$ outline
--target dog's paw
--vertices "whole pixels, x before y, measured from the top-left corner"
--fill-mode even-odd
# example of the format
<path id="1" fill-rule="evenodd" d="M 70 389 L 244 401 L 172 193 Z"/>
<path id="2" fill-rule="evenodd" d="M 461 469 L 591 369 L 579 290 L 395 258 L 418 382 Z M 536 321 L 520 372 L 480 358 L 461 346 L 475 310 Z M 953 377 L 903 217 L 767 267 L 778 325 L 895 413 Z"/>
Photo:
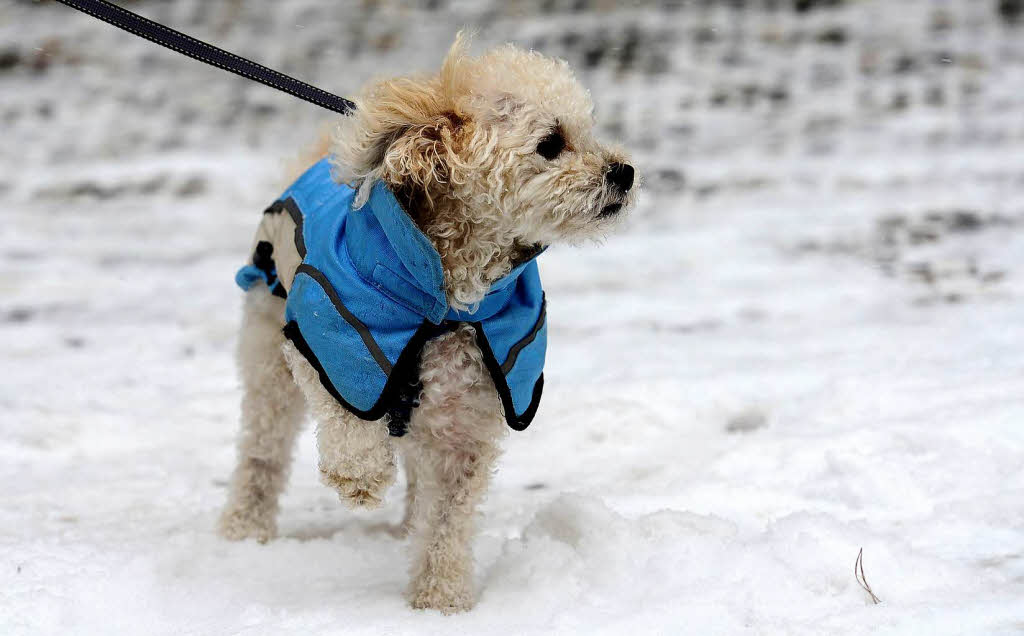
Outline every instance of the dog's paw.
<path id="1" fill-rule="evenodd" d="M 473 595 L 468 586 L 458 585 L 454 586 L 440 585 L 436 583 L 414 587 L 410 600 L 410 605 L 415 609 L 428 609 L 437 610 L 446 615 L 456 614 L 468 611 L 473 608 L 474 602 Z"/>
<path id="2" fill-rule="evenodd" d="M 218 532 L 220 536 L 228 540 L 237 541 L 248 539 L 254 539 L 261 544 L 266 543 L 276 537 L 277 531 L 275 520 L 250 510 L 233 508 L 225 510 L 220 517 L 218 525 Z"/>
<path id="3" fill-rule="evenodd" d="M 379 507 L 383 500 L 383 496 L 394 479 L 394 475 L 386 473 L 365 475 L 357 477 L 352 477 L 341 475 L 336 472 L 320 468 L 321 481 L 335 490 L 343 502 L 354 508 L 373 509 Z"/>

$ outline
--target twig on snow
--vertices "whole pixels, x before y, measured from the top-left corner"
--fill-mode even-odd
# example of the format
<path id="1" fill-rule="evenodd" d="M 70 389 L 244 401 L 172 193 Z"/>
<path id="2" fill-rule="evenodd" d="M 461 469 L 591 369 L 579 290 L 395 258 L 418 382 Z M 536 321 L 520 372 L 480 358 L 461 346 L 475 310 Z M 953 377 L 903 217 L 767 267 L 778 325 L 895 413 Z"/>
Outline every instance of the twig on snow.
<path id="1" fill-rule="evenodd" d="M 858 583 L 869 595 L 874 604 L 879 604 L 881 601 L 874 593 L 866 579 L 864 572 L 863 561 L 863 548 L 860 548 L 855 562 L 854 569 L 855 577 Z"/>

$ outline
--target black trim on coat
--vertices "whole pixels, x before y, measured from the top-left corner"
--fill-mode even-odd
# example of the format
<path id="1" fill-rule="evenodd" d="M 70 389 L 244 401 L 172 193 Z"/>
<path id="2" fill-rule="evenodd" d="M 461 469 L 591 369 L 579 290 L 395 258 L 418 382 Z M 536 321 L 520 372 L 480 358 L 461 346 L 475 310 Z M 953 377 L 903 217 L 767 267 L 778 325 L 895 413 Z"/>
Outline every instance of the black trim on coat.
<path id="1" fill-rule="evenodd" d="M 392 365 L 375 340 L 367 327 L 353 314 L 348 310 L 327 278 L 322 272 L 306 263 L 301 263 L 296 269 L 295 275 L 304 273 L 314 280 L 323 290 L 339 313 L 349 325 L 355 329 L 368 350 L 386 376 L 390 375 L 392 371 Z"/>
<path id="2" fill-rule="evenodd" d="M 505 362 L 500 366 L 503 375 L 507 376 L 514 366 L 519 354 L 523 349 L 534 341 L 546 321 L 546 297 L 542 296 L 542 303 L 539 315 L 534 325 L 529 333 L 511 348 Z"/>
<path id="3" fill-rule="evenodd" d="M 276 201 L 264 210 L 264 214 L 278 214 L 286 210 L 295 224 L 294 240 L 295 246 L 300 258 L 305 258 L 307 251 L 304 243 L 303 230 L 303 216 L 296 202 L 291 196 L 286 199 Z"/>
<path id="4" fill-rule="evenodd" d="M 481 322 L 470 323 L 476 331 L 476 338 L 477 344 L 483 354 L 485 365 L 490 373 L 500 398 L 504 412 L 507 425 L 514 430 L 521 431 L 527 428 L 535 417 L 543 391 L 544 377 L 542 372 L 535 384 L 529 405 L 523 415 L 517 416 L 509 387 L 505 376 L 488 342 Z"/>

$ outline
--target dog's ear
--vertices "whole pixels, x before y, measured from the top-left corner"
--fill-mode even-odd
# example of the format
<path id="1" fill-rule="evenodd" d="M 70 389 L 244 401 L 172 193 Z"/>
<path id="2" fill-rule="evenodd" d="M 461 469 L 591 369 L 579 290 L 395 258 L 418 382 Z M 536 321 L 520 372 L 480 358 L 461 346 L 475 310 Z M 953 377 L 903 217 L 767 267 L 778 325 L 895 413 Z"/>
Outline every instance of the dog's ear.
<path id="1" fill-rule="evenodd" d="M 332 138 L 332 153 L 336 177 L 358 188 L 355 206 L 359 207 L 365 202 L 375 181 L 383 180 L 394 188 L 419 190 L 430 200 L 432 192 L 449 181 L 451 161 L 456 161 L 459 150 L 459 139 L 469 117 L 458 106 L 461 79 L 457 70 L 465 54 L 466 40 L 460 34 L 449 53 L 441 72 L 435 76 L 417 76 L 381 81 L 372 85 L 356 99 L 357 109 L 339 124 Z"/>
<path id="2" fill-rule="evenodd" d="M 400 133 L 389 139 L 380 161 L 379 176 L 392 186 L 422 194 L 428 201 L 447 187 L 452 176 L 452 166 L 458 162 L 466 120 L 454 110 L 446 110 L 431 115 L 427 120 L 404 126 Z"/>

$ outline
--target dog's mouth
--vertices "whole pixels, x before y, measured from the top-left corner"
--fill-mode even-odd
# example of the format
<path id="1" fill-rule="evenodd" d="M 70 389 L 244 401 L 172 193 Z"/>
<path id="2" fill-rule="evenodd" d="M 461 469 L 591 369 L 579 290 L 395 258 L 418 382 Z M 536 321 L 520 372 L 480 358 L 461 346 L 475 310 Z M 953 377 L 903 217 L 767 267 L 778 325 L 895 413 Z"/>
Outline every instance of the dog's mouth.
<path id="1" fill-rule="evenodd" d="M 598 219 L 603 219 L 611 217 L 615 215 L 621 211 L 623 207 L 623 203 L 619 202 L 607 205 L 601 209 L 598 215 Z"/>

